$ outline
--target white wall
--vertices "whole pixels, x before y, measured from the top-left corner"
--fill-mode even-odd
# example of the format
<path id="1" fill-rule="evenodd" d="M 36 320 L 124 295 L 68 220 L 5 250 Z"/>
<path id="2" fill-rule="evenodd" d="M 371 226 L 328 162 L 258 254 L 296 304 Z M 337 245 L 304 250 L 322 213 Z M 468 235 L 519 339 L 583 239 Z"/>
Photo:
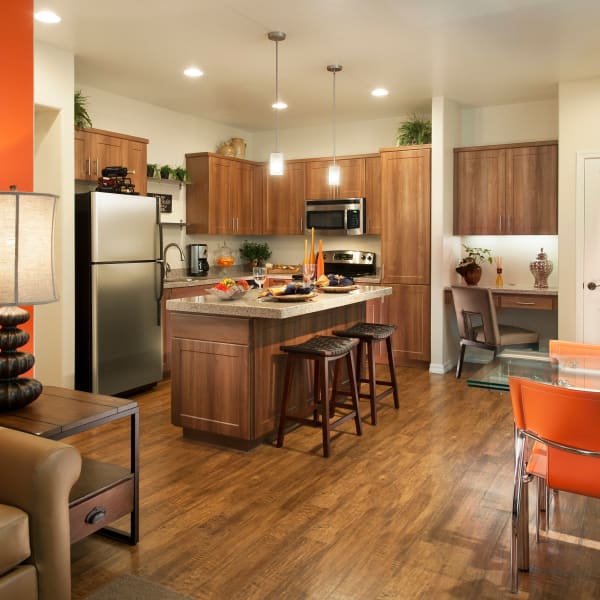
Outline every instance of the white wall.
<path id="1" fill-rule="evenodd" d="M 43 384 L 72 387 L 74 382 L 74 294 L 73 242 L 74 154 L 73 117 L 73 94 L 74 60 L 71 54 L 37 42 L 34 49 L 34 98 L 35 106 L 34 190 L 59 194 L 55 224 L 55 273 L 59 298 L 57 303 L 35 306 L 35 375 Z"/>
<path id="2" fill-rule="evenodd" d="M 576 279 L 576 215 L 583 207 L 576 205 L 576 152 L 600 151 L 600 120 L 597 115 L 600 104 L 600 78 L 590 80 L 561 83 L 559 87 L 559 133 L 560 137 L 559 152 L 559 232 L 560 240 L 559 259 L 561 270 L 559 285 L 560 304 L 559 309 L 559 338 L 569 340 L 576 340 L 576 296 L 578 283 Z"/>

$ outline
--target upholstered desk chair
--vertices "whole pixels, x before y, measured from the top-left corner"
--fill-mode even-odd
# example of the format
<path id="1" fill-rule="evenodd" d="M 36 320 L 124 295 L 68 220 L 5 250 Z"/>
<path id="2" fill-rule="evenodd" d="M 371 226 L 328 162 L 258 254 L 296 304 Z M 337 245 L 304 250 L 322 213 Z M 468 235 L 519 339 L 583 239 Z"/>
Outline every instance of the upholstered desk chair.
<path id="1" fill-rule="evenodd" d="M 476 347 L 493 351 L 495 356 L 500 348 L 507 346 L 525 345 L 537 350 L 539 346 L 539 336 L 537 332 L 513 326 L 498 324 L 493 297 L 489 289 L 472 286 L 452 286 L 453 301 L 456 313 L 459 338 L 459 354 L 456 372 L 456 378 L 460 378 L 463 364 L 465 351 L 467 346 Z"/>
<path id="2" fill-rule="evenodd" d="M 509 382 L 516 432 L 516 453 L 511 527 L 511 592 L 517 593 L 519 562 L 526 569 L 529 565 L 528 540 L 521 538 L 528 535 L 528 505 L 524 500 L 525 473 L 545 478 L 547 486 L 553 489 L 593 497 L 600 499 L 600 392 L 577 390 L 511 376 Z M 532 453 L 528 453 L 528 447 L 533 449 Z M 520 557 L 519 552 L 527 554 Z"/>

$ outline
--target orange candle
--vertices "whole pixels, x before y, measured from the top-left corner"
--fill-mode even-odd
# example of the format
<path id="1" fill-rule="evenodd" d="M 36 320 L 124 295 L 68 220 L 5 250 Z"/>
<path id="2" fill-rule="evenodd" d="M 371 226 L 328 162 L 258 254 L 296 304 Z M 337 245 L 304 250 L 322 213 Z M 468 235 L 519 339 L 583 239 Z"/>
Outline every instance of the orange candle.
<path id="1" fill-rule="evenodd" d="M 311 264 L 315 264 L 315 254 L 314 249 L 315 251 L 314 244 L 314 227 L 312 227 L 311 230 L 311 250 L 309 259 L 309 263 Z"/>
<path id="2" fill-rule="evenodd" d="M 317 260 L 316 275 L 317 279 L 323 275 L 324 273 L 324 262 L 323 255 L 322 240 L 319 240 L 319 252 Z"/>

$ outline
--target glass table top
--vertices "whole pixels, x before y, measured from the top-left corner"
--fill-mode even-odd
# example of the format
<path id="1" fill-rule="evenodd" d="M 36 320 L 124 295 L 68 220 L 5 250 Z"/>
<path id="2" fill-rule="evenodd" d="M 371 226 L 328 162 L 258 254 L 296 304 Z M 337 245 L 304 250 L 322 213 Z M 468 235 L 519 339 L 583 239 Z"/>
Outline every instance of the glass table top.
<path id="1" fill-rule="evenodd" d="M 600 360 L 596 357 L 562 357 L 558 360 L 545 353 L 522 350 L 504 350 L 493 361 L 483 367 L 467 378 L 467 384 L 472 387 L 478 387 L 503 391 L 509 391 L 509 376 L 517 376 L 565 387 L 600 391 Z"/>

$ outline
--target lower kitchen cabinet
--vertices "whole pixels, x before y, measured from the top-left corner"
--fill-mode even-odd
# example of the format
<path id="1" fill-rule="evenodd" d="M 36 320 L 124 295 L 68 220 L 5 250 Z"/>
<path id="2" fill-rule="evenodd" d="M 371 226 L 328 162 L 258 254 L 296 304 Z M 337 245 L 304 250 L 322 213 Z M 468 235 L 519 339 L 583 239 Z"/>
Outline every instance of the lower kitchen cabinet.
<path id="1" fill-rule="evenodd" d="M 166 378 L 170 377 L 171 369 L 171 313 L 166 310 L 166 300 L 197 296 L 207 295 L 207 289 L 214 287 L 214 284 L 206 285 L 184 286 L 164 289 L 161 305 L 162 339 L 163 339 L 163 377 Z"/>
<path id="2" fill-rule="evenodd" d="M 397 325 L 397 329 L 392 338 L 393 355 L 397 365 L 408 364 L 412 361 L 430 361 L 430 285 L 424 285 L 384 284 L 393 288 L 392 296 L 385 296 L 382 314 L 384 323 Z"/>

